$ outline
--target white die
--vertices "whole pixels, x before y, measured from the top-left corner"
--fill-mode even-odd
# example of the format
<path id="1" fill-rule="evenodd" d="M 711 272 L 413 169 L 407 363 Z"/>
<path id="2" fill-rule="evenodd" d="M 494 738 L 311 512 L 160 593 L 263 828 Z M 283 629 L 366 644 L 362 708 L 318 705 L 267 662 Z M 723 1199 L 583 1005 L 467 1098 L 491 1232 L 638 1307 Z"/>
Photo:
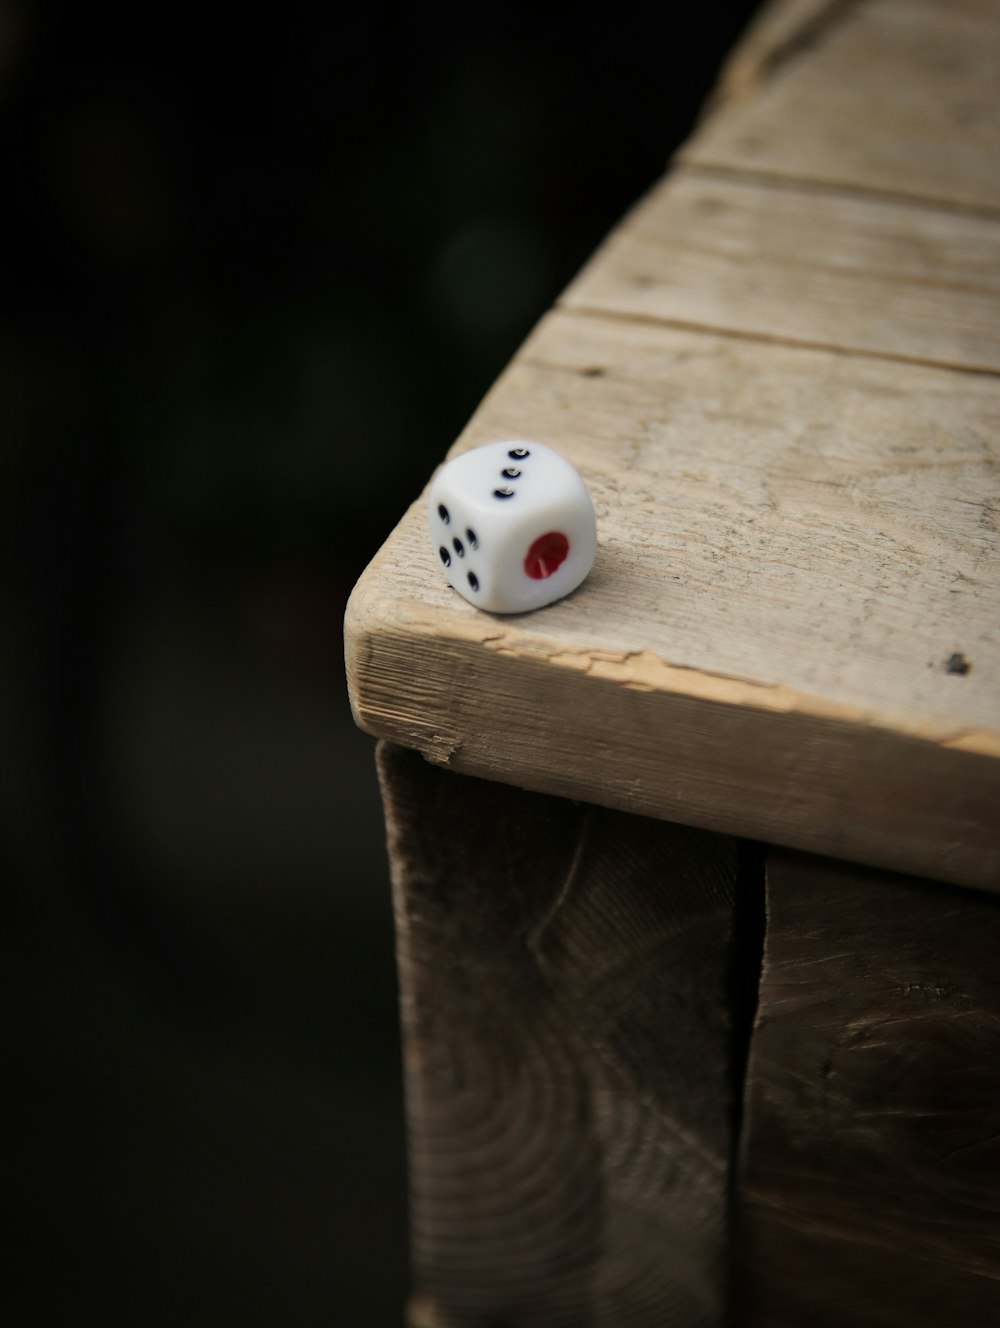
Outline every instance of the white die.
<path id="1" fill-rule="evenodd" d="M 430 486 L 428 506 L 429 529 L 435 556 L 450 585 L 475 607 L 494 613 L 518 613 L 540 608 L 573 591 L 589 573 L 596 553 L 596 519 L 586 485 L 572 465 L 552 449 L 536 442 L 515 440 L 492 443 L 456 457 L 441 468 Z"/>

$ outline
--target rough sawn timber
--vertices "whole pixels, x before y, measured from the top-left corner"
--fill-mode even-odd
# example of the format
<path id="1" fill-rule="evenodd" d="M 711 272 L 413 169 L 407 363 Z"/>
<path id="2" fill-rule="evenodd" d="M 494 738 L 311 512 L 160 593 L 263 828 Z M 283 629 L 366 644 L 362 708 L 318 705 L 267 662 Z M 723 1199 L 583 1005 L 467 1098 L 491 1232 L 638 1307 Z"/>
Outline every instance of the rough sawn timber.
<path id="1" fill-rule="evenodd" d="M 594 572 L 573 596 L 533 615 L 509 619 L 476 613 L 440 579 L 418 499 L 357 585 L 346 619 L 348 680 L 357 722 L 378 736 L 397 914 L 410 1134 L 417 1328 L 716 1324 L 721 1315 L 761 1327 L 990 1324 L 996 1286 L 997 899 L 862 868 L 857 863 L 994 890 L 1000 887 L 1000 9 L 990 0 L 784 0 L 764 12 L 727 68 L 711 110 L 670 174 L 635 208 L 529 338 L 454 446 L 458 451 L 501 437 L 540 437 L 578 465 L 596 498 L 600 545 Z M 831 855 L 849 866 L 770 849 L 767 951 L 745 1085 L 742 1172 L 731 1176 L 743 1045 L 753 1001 L 735 982 L 736 950 L 749 986 L 759 956 L 760 902 L 729 834 Z M 746 1273 L 739 1295 L 725 1285 L 726 1207 Z"/>
<path id="2" fill-rule="evenodd" d="M 849 191 L 896 194 L 954 209 L 980 210 L 995 217 L 1000 211 L 1000 11 L 996 0 L 829 0 L 825 6 L 794 4 L 774 7 L 791 13 L 793 26 L 772 22 L 765 51 L 747 46 L 751 69 L 765 76 L 748 78 L 738 57 L 731 62 L 730 86 L 737 93 L 749 83 L 753 94 L 724 100 L 680 152 L 683 162 L 804 182 L 825 182 Z"/>
<path id="3" fill-rule="evenodd" d="M 731 1012 L 739 976 L 733 950 L 740 854 L 732 839 L 451 774 L 385 742 L 378 755 L 392 865 L 402 1007 L 409 1134 L 414 1292 L 408 1319 L 414 1328 L 491 1328 L 499 1324 L 547 1328 L 721 1328 L 726 1312 L 731 1137 L 738 1076 Z"/>
<path id="4" fill-rule="evenodd" d="M 768 855 L 767 928 L 758 1010 L 748 1068 L 741 1171 L 739 1233 L 742 1250 L 745 1328 L 993 1328 L 1000 1320 L 1000 975 L 1000 899 L 776 851 Z"/>
<path id="5" fill-rule="evenodd" d="M 595 571 L 576 595 L 527 618 L 478 614 L 438 577 L 420 503 L 409 513 L 356 589 L 348 625 L 353 694 L 361 724 L 456 770 L 694 824 L 965 883 L 1000 884 L 997 809 L 1000 805 L 1000 591 L 995 484 L 1000 382 L 992 378 L 561 312 L 546 319 L 462 436 L 466 447 L 497 437 L 539 434 L 579 465 L 595 497 L 601 542 Z M 952 654 L 962 651 L 972 670 L 960 676 L 946 670 Z"/>
<path id="6" fill-rule="evenodd" d="M 349 688 L 358 723 L 460 772 L 964 885 L 1000 888 L 1000 179 L 999 7 L 985 0 L 853 2 L 778 6 L 748 38 L 748 58 L 671 173 L 620 227 L 522 348 L 455 445 L 457 451 L 501 437 L 536 437 L 565 453 L 593 489 L 600 546 L 593 574 L 570 598 L 524 618 L 485 616 L 450 592 L 437 572 L 418 500 L 358 584 L 345 621 Z"/>
<path id="7" fill-rule="evenodd" d="M 1000 225 L 996 219 L 841 192 L 825 187 L 770 183 L 678 169 L 642 203 L 575 281 L 563 300 L 563 308 L 648 319 L 662 323 L 968 370 L 1000 373 Z"/>

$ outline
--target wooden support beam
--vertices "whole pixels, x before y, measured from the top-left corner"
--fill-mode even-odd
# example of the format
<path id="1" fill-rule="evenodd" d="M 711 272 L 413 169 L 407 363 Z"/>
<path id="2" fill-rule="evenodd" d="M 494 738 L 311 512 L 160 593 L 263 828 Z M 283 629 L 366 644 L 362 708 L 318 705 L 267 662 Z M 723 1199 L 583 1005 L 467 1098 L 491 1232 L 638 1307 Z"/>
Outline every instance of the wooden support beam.
<path id="1" fill-rule="evenodd" d="M 994 1328 L 1000 1312 L 1000 899 L 775 851 L 767 867 L 767 929 L 759 1003 L 750 1059 L 739 1196 L 748 1328 Z"/>
<path id="2" fill-rule="evenodd" d="M 451 774 L 402 749 L 382 743 L 379 767 L 388 821 L 398 935 L 409 1127 L 415 1292 L 410 1318 L 414 1328 L 479 1328 L 484 1325 L 709 1328 L 723 1324 L 727 1286 L 727 1209 L 736 1065 L 732 1008 L 741 995 L 733 929 L 740 853 L 728 838 Z"/>

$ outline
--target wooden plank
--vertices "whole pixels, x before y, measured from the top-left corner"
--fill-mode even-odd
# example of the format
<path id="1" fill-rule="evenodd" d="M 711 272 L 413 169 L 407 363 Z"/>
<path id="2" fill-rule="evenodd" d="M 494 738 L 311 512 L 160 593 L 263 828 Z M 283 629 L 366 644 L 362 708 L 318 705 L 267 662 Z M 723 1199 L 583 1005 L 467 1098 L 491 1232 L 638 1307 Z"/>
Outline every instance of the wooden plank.
<path id="1" fill-rule="evenodd" d="M 768 1328 L 938 1328 L 992 1328 L 1000 1316 L 1000 1019 L 1000 902 L 901 877 L 879 876 L 832 863 L 774 853 L 767 871 L 767 930 L 759 1006 L 749 1065 L 740 1202 L 748 1308 L 741 1322 Z"/>
<path id="2" fill-rule="evenodd" d="M 759 9 L 722 68 L 706 110 L 715 111 L 721 104 L 742 101 L 754 94 L 762 82 L 771 77 L 777 66 L 820 38 L 827 27 L 836 24 L 844 13 L 857 0 L 771 0 Z"/>
<path id="3" fill-rule="evenodd" d="M 776 188 L 745 179 L 703 177 L 680 171 L 668 178 L 632 215 L 573 284 L 561 303 L 567 308 L 595 310 L 788 341 L 979 370 L 1000 371 L 1000 225 L 995 220 L 811 188 Z"/>
<path id="4" fill-rule="evenodd" d="M 460 777 L 433 768 L 414 753 L 382 744 L 379 766 L 388 822 L 399 950 L 410 1152 L 415 1292 L 409 1316 L 414 1328 L 586 1325 L 590 1328 L 708 1328 L 723 1323 L 734 1078 L 731 1007 L 736 995 L 731 955 L 739 853 L 730 839 Z"/>
<path id="5" fill-rule="evenodd" d="M 577 464 L 594 494 L 599 526 L 599 557 L 589 580 L 569 599 L 521 619 L 482 615 L 451 592 L 437 573 L 418 502 L 357 585 L 347 616 L 348 678 L 358 723 L 460 771 L 684 822 L 979 886 L 1000 887 L 1000 384 L 995 378 L 706 335 L 622 320 L 559 313 L 546 319 L 486 401 L 458 444 L 467 448 L 497 437 L 539 436 Z M 969 671 L 948 671 L 958 653 Z"/>
<path id="6" fill-rule="evenodd" d="M 683 162 L 816 181 L 852 188 L 897 193 L 954 206 L 1000 209 L 1000 9 L 995 0 L 865 0 L 853 5 L 838 5 L 816 44 L 791 45 L 790 58 L 772 65 L 772 77 L 756 85 L 753 97 L 721 105 L 681 151 Z"/>

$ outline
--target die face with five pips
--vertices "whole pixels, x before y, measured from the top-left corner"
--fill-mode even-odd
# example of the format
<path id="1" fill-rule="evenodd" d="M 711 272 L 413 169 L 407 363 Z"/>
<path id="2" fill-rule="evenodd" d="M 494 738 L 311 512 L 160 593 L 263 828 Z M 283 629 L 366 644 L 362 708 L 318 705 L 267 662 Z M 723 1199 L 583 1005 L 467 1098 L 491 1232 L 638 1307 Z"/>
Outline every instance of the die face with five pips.
<path id="1" fill-rule="evenodd" d="M 542 607 L 573 591 L 589 573 L 596 553 L 596 524 L 593 506 L 585 484 L 572 465 L 552 449 L 536 442 L 516 440 L 489 444 L 456 457 L 440 469 L 429 490 L 428 523 L 436 558 L 450 585 L 474 606 L 493 613 L 519 613 Z"/>

